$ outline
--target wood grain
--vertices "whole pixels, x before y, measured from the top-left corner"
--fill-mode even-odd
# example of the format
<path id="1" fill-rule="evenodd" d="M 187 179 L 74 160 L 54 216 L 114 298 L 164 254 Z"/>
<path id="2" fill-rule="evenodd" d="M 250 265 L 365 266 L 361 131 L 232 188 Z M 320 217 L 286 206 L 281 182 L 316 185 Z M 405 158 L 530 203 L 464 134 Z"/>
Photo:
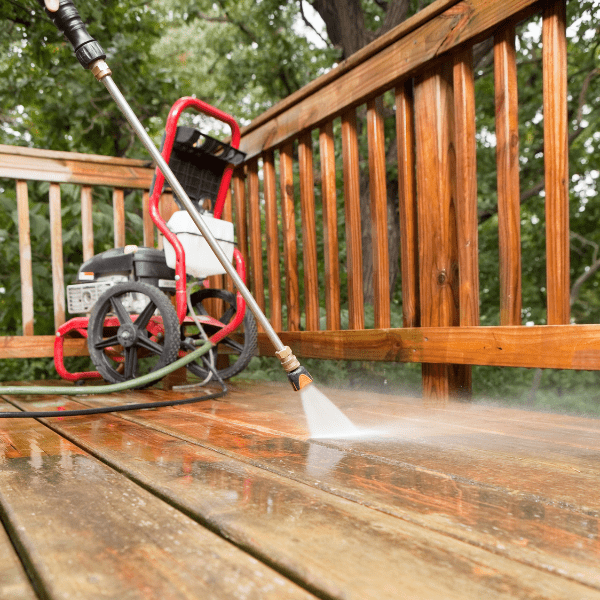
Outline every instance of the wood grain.
<path id="1" fill-rule="evenodd" d="M 276 331 L 282 331 L 281 279 L 280 269 L 278 215 L 275 166 L 273 152 L 269 151 L 263 157 L 263 177 L 265 209 L 267 256 L 268 282 L 268 287 L 270 311 L 270 323 Z"/>
<path id="2" fill-rule="evenodd" d="M 113 189 L 113 216 L 114 238 L 114 244 L 116 248 L 126 246 L 125 233 L 125 216 L 124 195 L 124 191 L 121 189 Z"/>
<path id="3" fill-rule="evenodd" d="M 479 286 L 477 187 L 475 100 L 472 49 L 454 55 L 453 78 L 456 157 L 456 209 L 459 269 L 459 303 L 460 309 L 459 322 L 461 326 L 479 326 Z"/>
<path id="4" fill-rule="evenodd" d="M 24 181 L 16 181 L 16 194 L 18 218 L 19 251 L 20 259 L 21 294 L 22 314 L 22 329 L 23 335 L 28 336 L 34 335 L 34 314 L 33 291 L 32 256 L 30 232 L 29 208 L 27 183 Z"/>
<path id="5" fill-rule="evenodd" d="M 0 598 L 4 598 L 8 600 L 38 600 L 38 597 L 33 588 L 25 570 L 10 540 L 3 527 L 0 527 Z"/>
<path id="6" fill-rule="evenodd" d="M 413 82 L 410 80 L 396 88 L 396 126 L 398 161 L 399 210 L 401 246 L 402 306 L 404 327 L 414 327 L 420 325 L 419 270 L 418 227 L 418 216 L 415 171 L 415 143 Z"/>
<path id="7" fill-rule="evenodd" d="M 150 161 L 109 157 L 101 155 L 93 155 L 0 145 L 0 177 L 23 180 L 46 181 L 57 183 L 73 183 L 87 185 L 100 185 L 113 187 L 150 189 L 154 172 Z"/>
<path id="8" fill-rule="evenodd" d="M 321 127 L 319 136 L 321 167 L 321 176 L 323 211 L 323 225 L 325 272 L 325 294 L 326 316 L 326 328 L 330 330 L 337 330 L 341 328 L 340 311 L 339 243 L 338 238 L 336 181 L 335 166 L 335 153 L 333 133 L 333 123 L 330 121 Z"/>
<path id="9" fill-rule="evenodd" d="M 419 250 L 421 321 L 422 327 L 438 327 L 459 325 L 458 268 L 458 253 L 455 199 L 456 195 L 456 170 L 454 145 L 454 118 L 452 80 L 452 65 L 445 65 L 431 69 L 415 79 L 415 117 L 419 224 Z M 444 365 L 423 365 L 423 395 L 427 398 L 446 400 L 454 394 L 468 393 L 470 377 L 466 369 L 461 373 Z"/>
<path id="10" fill-rule="evenodd" d="M 10 465 L 0 480 L 0 502 L 11 536 L 23 555 L 36 588 L 42 598 L 113 598 L 178 600 L 240 598 L 242 593 L 248 598 L 294 598 L 308 600 L 313 596 L 162 500 L 36 421 L 13 421 L 3 424 L 4 437 L 11 441 L 2 443 L 4 461 Z"/>
<path id="11" fill-rule="evenodd" d="M 82 236 L 82 240 L 83 260 L 86 261 L 93 257 L 94 253 L 93 211 L 92 200 L 92 190 L 91 186 L 81 186 L 81 214 Z"/>
<path id="12" fill-rule="evenodd" d="M 386 172 L 385 139 L 383 108 L 383 98 L 378 98 L 367 102 L 367 132 L 369 152 L 369 181 L 373 259 L 374 328 L 384 328 L 390 325 L 389 253 L 388 246 L 388 233 Z"/>
<path id="13" fill-rule="evenodd" d="M 231 185 L 227 192 L 226 198 L 223 209 L 222 219 L 231 223 L 233 223 L 233 206 L 232 189 Z M 234 287 L 232 279 L 228 275 L 224 275 L 224 288 L 229 291 L 234 292 Z"/>
<path id="14" fill-rule="evenodd" d="M 534 368 L 587 370 L 600 370 L 600 329 L 598 325 L 524 326 L 465 327 L 428 327 L 340 332 L 298 332 L 281 334 L 282 341 L 294 349 L 296 355 L 308 358 L 436 363 Z M 259 347 L 261 354 L 267 355 L 273 351 L 267 341 L 259 336 Z"/>
<path id="15" fill-rule="evenodd" d="M 144 191 L 142 198 L 143 236 L 143 245 L 146 247 L 155 247 L 155 227 L 148 210 L 150 196 L 148 191 Z"/>
<path id="16" fill-rule="evenodd" d="M 284 269 L 287 311 L 288 320 L 287 327 L 288 331 L 296 331 L 300 329 L 299 281 L 298 272 L 298 263 L 295 214 L 294 183 L 293 178 L 293 144 L 287 144 L 281 148 L 279 157 L 280 173 L 281 206 L 284 256 Z"/>
<path id="17" fill-rule="evenodd" d="M 249 265 L 250 258 L 248 248 L 248 237 L 247 214 L 245 176 L 243 167 L 234 170 L 233 181 L 233 188 L 235 204 L 235 227 L 237 244 L 246 264 Z"/>
<path id="18" fill-rule="evenodd" d="M 65 322 L 65 297 L 64 276 L 63 255 L 62 232 L 61 201 L 61 193 L 59 184 L 51 183 L 49 191 L 49 212 L 51 239 L 51 256 L 53 291 L 54 319 L 55 331 Z"/>
<path id="19" fill-rule="evenodd" d="M 312 136 L 310 130 L 301 134 L 298 140 L 298 157 L 302 229 L 302 261 L 304 269 L 304 297 L 305 329 L 315 331 L 320 329 L 319 277 L 318 272 L 314 185 Z"/>
<path id="20" fill-rule="evenodd" d="M 494 66 L 495 88 L 497 172 L 498 190 L 498 209 L 500 268 L 500 325 L 521 325 L 521 258 L 520 213 L 519 155 L 518 110 L 515 33 L 514 26 L 507 26 L 499 31 L 494 37 Z"/>
<path id="21" fill-rule="evenodd" d="M 543 77 L 544 143 L 546 228 L 546 248 L 548 324 L 564 324 L 570 322 L 569 189 L 569 157 L 567 101 L 567 73 L 566 0 L 555 0 L 546 4 L 543 13 L 542 42 Z"/>
<path id="22" fill-rule="evenodd" d="M 362 229 L 360 207 L 360 164 L 356 112 L 353 108 L 342 114 L 342 147 L 344 186 L 345 227 L 346 243 L 348 290 L 348 329 L 364 329 L 363 265 L 362 260 Z"/>
<path id="23" fill-rule="evenodd" d="M 257 160 L 251 160 L 247 166 L 248 192 L 248 204 L 249 216 L 248 225 L 250 246 L 249 250 L 250 254 L 251 278 L 252 289 L 256 300 L 261 310 L 265 311 L 265 301 L 262 257 L 263 249 L 261 226 L 258 168 L 258 164 Z"/>
<path id="24" fill-rule="evenodd" d="M 600 597 L 595 582 L 594 548 L 589 544 L 579 552 L 584 564 L 565 551 L 560 574 L 553 571 L 560 562 L 560 542 L 553 541 L 558 529 L 576 553 L 576 542 L 585 542 L 586 530 L 579 507 L 556 508 L 548 498 L 536 498 L 510 487 L 490 486 L 481 482 L 466 445 L 462 454 L 457 447 L 456 421 L 445 427 L 442 412 L 437 419 L 423 408 L 409 419 L 412 428 L 434 428 L 436 440 L 450 450 L 452 462 L 444 471 L 444 448 L 438 449 L 434 441 L 417 444 L 408 439 L 315 443 L 298 435 L 297 417 L 278 387 L 254 397 L 248 393 L 231 402 L 179 410 L 132 414 L 119 419 L 104 415 L 96 429 L 112 431 L 114 435 L 99 437 L 93 423 L 62 420 L 53 425 L 56 430 L 148 490 L 210 526 L 224 537 L 314 590 L 319 597 L 336 598 L 394 599 L 405 593 L 414 598 L 482 598 L 492 592 L 496 598 L 534 598 L 559 600 L 565 597 Z M 508 535 L 525 535 L 531 549 L 504 537 L 494 524 L 511 510 L 515 512 Z M 398 401 L 383 405 L 371 396 L 377 413 L 388 419 L 402 418 L 406 404 Z M 475 447 L 476 456 L 491 470 L 498 463 Z M 518 469 L 522 479 L 536 471 L 526 463 Z M 585 482 L 585 475 L 567 475 L 569 482 Z M 485 442 L 485 432 L 472 432 L 471 438 Z M 468 475 L 458 478 L 446 475 L 460 469 Z M 353 407 L 344 393 L 343 410 Z M 417 460 L 425 461 L 429 468 L 419 468 Z M 402 461 L 397 458 L 398 442 L 402 451 Z M 470 433 L 460 428 L 461 440 Z M 574 573 L 584 584 L 571 581 Z M 123 448 L 139 448 L 135 455 Z M 512 476 L 502 473 L 503 484 Z"/>

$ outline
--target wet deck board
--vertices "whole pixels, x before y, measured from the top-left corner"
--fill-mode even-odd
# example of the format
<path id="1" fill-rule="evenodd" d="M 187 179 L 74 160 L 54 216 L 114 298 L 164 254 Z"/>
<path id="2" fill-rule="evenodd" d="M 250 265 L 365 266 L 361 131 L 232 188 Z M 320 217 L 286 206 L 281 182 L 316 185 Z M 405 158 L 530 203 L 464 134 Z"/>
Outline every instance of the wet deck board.
<path id="1" fill-rule="evenodd" d="M 36 588 L 43 598 L 122 598 L 157 599 L 233 598 L 278 599 L 285 597 L 307 600 L 313 596 L 133 482 L 115 469 L 106 465 L 42 424 L 35 421 L 11 421 L 1 424 L 7 447 L 0 476 L 0 497 L 7 528 Z"/>
<path id="2" fill-rule="evenodd" d="M 194 527 L 231 541 L 242 556 L 262 562 L 270 572 L 280 572 L 290 586 L 297 585 L 322 598 L 600 598 L 600 565 L 598 477 L 600 421 L 485 407 L 425 407 L 418 401 L 371 394 L 329 392 L 330 397 L 358 424 L 378 433 L 354 440 L 309 440 L 299 397 L 281 386 L 242 386 L 223 400 L 167 409 L 90 417 L 48 419 L 36 425 L 79 453 L 162 506 L 194 522 Z M 10 401 L 26 407 L 95 405 L 117 401 L 110 397 L 14 399 Z M 31 428 L 25 431 L 5 421 L 0 427 L 25 440 L 38 439 Z M 168 396 L 162 390 L 130 393 L 128 401 Z M 2 506 L 10 512 L 14 500 L 0 487 Z M 43 525 L 34 520 L 25 527 L 28 536 Z"/>

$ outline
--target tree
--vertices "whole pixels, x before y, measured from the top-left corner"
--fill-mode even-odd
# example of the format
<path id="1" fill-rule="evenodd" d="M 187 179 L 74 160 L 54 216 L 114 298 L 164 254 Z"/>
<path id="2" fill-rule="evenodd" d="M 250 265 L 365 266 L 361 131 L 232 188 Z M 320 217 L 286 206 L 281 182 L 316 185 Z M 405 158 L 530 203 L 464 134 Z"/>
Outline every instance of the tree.
<path id="1" fill-rule="evenodd" d="M 3 143 L 122 156 L 146 156 L 120 112 L 102 85 L 95 82 L 90 73 L 84 71 L 74 57 L 71 46 L 62 37 L 35 0 L 2 0 L 0 4 L 4 17 L 0 22 L 0 41 L 7 50 L 0 58 L 0 139 Z M 91 34 L 102 44 L 116 81 L 151 134 L 158 135 L 163 123 L 155 117 L 165 112 L 179 94 L 177 82 L 173 80 L 167 69 L 150 51 L 163 32 L 164 15 L 159 3 L 141 3 L 130 0 L 110 0 L 106 2 L 78 2 L 78 9 Z"/>

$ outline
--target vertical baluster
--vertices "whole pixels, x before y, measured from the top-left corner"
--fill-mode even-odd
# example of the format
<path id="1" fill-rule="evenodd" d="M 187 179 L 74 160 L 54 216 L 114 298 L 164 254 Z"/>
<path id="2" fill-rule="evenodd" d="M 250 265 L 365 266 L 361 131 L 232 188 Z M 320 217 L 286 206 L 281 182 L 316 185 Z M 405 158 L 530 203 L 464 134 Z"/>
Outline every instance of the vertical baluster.
<path id="1" fill-rule="evenodd" d="M 233 186 L 235 201 L 235 227 L 237 244 L 246 264 L 249 264 L 247 213 L 245 180 L 245 176 L 243 166 L 234 170 L 233 182 Z"/>
<path id="2" fill-rule="evenodd" d="M 51 238 L 51 256 L 53 288 L 54 319 L 55 329 L 58 329 L 65 321 L 65 302 L 64 279 L 63 254 L 62 233 L 61 202 L 60 184 L 51 183 L 49 193 L 49 206 Z"/>
<path id="3" fill-rule="evenodd" d="M 172 192 L 165 192 L 160 197 L 158 205 L 158 210 L 161 217 L 165 222 L 168 222 L 172 215 L 179 210 L 179 208 L 174 199 Z M 163 250 L 164 244 L 164 237 L 159 231 L 158 240 L 158 248 Z"/>
<path id="4" fill-rule="evenodd" d="M 331 121 L 322 126 L 319 137 L 320 148 L 324 232 L 325 281 L 326 325 L 328 330 L 337 330 L 341 328 L 340 321 L 340 291 L 338 241 L 337 224 L 337 205 L 335 167 L 335 154 L 333 134 L 333 125 Z"/>
<path id="5" fill-rule="evenodd" d="M 499 30 L 495 37 L 494 48 L 497 160 L 499 241 L 500 251 L 500 325 L 521 325 L 521 261 L 520 216 L 519 149 L 518 124 L 518 110 L 515 35 L 514 27 L 507 25 Z"/>
<path id="6" fill-rule="evenodd" d="M 544 138 L 547 274 L 547 298 L 548 324 L 566 324 L 570 322 L 570 294 L 569 217 L 569 203 L 567 85 L 566 5 L 565 0 L 554 0 L 545 7 L 543 15 L 543 82 Z"/>
<path id="7" fill-rule="evenodd" d="M 250 252 L 252 275 L 252 288 L 254 293 L 254 297 L 263 312 L 265 309 L 264 282 L 263 276 L 262 255 L 263 250 L 262 245 L 260 210 L 259 184 L 258 173 L 258 163 L 257 159 L 252 159 L 248 164 L 247 170 L 248 182 L 249 226 Z"/>
<path id="8" fill-rule="evenodd" d="M 233 222 L 233 207 L 231 186 L 227 193 L 222 216 L 223 219 L 229 222 Z M 229 291 L 234 291 L 233 282 L 229 276 L 224 276 L 224 288 Z"/>
<path id="9" fill-rule="evenodd" d="M 459 271 L 459 298 L 460 314 L 459 321 L 462 326 L 479 326 L 479 280 L 478 245 L 477 184 L 475 103 L 472 48 L 454 55 L 454 99 L 456 166 L 457 179 L 456 186 L 457 195 L 456 200 Z"/>
<path id="10" fill-rule="evenodd" d="M 269 151 L 263 156 L 265 209 L 267 236 L 267 255 L 269 300 L 270 310 L 270 322 L 276 331 L 280 331 L 282 327 L 282 314 L 279 259 L 279 241 L 276 184 L 276 177 L 273 152 Z"/>
<path id="11" fill-rule="evenodd" d="M 360 186 L 359 155 L 356 116 L 356 109 L 351 109 L 342 114 L 342 146 L 344 179 L 346 251 L 347 257 L 349 329 L 356 330 L 364 329 L 364 306 L 362 252 L 362 235 L 360 205 Z"/>
<path id="12" fill-rule="evenodd" d="M 369 152 L 370 198 L 372 233 L 373 263 L 374 321 L 375 328 L 386 328 L 390 326 L 389 254 L 388 247 L 387 212 L 386 167 L 384 126 L 383 109 L 383 99 L 379 98 L 370 100 L 367 104 L 367 123 Z"/>
<path id="13" fill-rule="evenodd" d="M 300 313 L 296 234 L 294 200 L 293 173 L 292 162 L 293 148 L 291 143 L 286 143 L 280 151 L 280 176 L 281 198 L 285 276 L 286 286 L 286 300 L 288 315 L 288 331 L 296 331 L 300 329 Z"/>
<path id="14" fill-rule="evenodd" d="M 419 246 L 421 325 L 425 327 L 449 326 L 458 325 L 457 291 L 458 287 L 458 252 L 456 240 L 456 218 L 453 201 L 456 196 L 456 168 L 453 149 L 454 129 L 451 68 L 442 65 L 433 67 L 418 77 L 415 82 L 416 147 L 419 221 Z M 423 398 L 445 400 L 463 390 L 468 381 L 460 367 L 444 364 L 423 364 Z"/>
<path id="15" fill-rule="evenodd" d="M 309 130 L 300 135 L 298 148 L 301 208 L 302 220 L 302 258 L 304 269 L 305 330 L 312 331 L 320 330 L 319 320 L 320 316 L 316 230 L 314 188 L 312 137 Z"/>
<path id="16" fill-rule="evenodd" d="M 20 262 L 21 290 L 22 312 L 22 323 L 23 335 L 28 336 L 34 335 L 34 315 L 33 292 L 32 257 L 30 234 L 30 226 L 27 181 L 16 181 L 16 188 L 18 219 L 19 246 Z"/>
<path id="17" fill-rule="evenodd" d="M 114 244 L 116 248 L 125 246 L 125 218 L 124 195 L 124 191 L 121 189 L 113 189 L 113 204 L 114 226 Z"/>
<path id="18" fill-rule="evenodd" d="M 81 191 L 81 210 L 82 232 L 83 260 L 86 261 L 90 259 L 94 254 L 93 214 L 92 209 L 92 188 L 89 186 L 82 186 Z"/>
<path id="19" fill-rule="evenodd" d="M 154 224 L 150 216 L 148 208 L 150 195 L 148 191 L 144 191 L 143 194 L 143 245 L 147 247 L 154 247 L 155 243 L 155 235 Z"/>
<path id="20" fill-rule="evenodd" d="M 402 298 L 403 322 L 404 327 L 417 327 L 420 323 L 419 276 L 417 207 L 415 173 L 415 149 L 414 112 L 412 79 L 396 89 L 396 124 L 398 151 L 398 175 L 401 246 Z"/>

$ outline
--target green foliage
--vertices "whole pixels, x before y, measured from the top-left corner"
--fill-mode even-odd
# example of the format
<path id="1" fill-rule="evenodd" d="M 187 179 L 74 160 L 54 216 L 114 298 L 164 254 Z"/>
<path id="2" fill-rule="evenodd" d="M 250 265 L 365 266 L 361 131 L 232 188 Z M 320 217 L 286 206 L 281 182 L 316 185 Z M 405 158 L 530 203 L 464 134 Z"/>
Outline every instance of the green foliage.
<path id="1" fill-rule="evenodd" d="M 0 58 L 0 139 L 2 143 L 121 156 L 139 153 L 141 147 L 129 130 L 124 119 L 106 91 L 75 59 L 70 44 L 66 42 L 40 8 L 36 0 L 23 0 L 12 2 L 1 2 L 4 18 L 0 23 L 0 41 L 7 50 Z M 115 78 L 142 122 L 148 126 L 151 134 L 157 134 L 163 126 L 151 118 L 164 112 L 180 94 L 176 83 L 168 73 L 166 67 L 150 52 L 163 30 L 163 14 L 157 2 L 149 5 L 126 0 L 111 0 L 107 2 L 78 2 L 78 9 L 90 32 L 102 44 Z"/>

